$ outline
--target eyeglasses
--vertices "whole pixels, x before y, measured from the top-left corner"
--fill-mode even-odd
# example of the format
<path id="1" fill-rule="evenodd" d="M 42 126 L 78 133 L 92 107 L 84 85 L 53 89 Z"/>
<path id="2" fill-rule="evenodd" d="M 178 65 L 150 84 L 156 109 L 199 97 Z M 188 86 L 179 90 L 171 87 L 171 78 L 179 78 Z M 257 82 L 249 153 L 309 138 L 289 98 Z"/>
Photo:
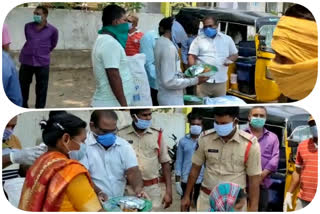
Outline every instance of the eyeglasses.
<path id="1" fill-rule="evenodd" d="M 100 133 L 104 133 L 100 135 L 102 135 L 110 133 L 116 133 L 120 130 L 116 127 L 116 129 L 112 130 L 102 129 L 99 127 L 94 127 L 98 130 L 99 130 Z M 101 134 L 97 134 L 93 132 L 94 137 L 98 138 L 97 137 Z"/>

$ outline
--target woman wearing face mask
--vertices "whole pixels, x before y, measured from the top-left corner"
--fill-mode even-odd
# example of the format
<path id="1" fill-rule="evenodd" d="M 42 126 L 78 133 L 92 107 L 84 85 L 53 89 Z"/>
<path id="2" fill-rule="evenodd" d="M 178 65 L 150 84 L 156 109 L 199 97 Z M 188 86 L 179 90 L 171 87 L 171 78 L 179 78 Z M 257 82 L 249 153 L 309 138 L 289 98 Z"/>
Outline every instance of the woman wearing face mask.
<path id="1" fill-rule="evenodd" d="M 172 17 L 161 19 L 159 26 L 159 35 L 161 36 L 156 43 L 155 50 L 154 49 L 155 57 L 155 63 L 157 75 L 157 82 L 159 87 L 157 96 L 159 105 L 184 105 L 183 94 L 184 96 L 183 90 L 188 87 L 194 85 L 201 84 L 208 80 L 208 77 L 184 78 L 180 66 L 180 61 L 177 48 L 172 40 L 172 28 L 174 21 Z"/>
<path id="2" fill-rule="evenodd" d="M 31 211 L 99 211 L 103 209 L 93 188 L 91 179 L 87 169 L 76 160 L 82 159 L 85 154 L 86 148 L 83 142 L 86 138 L 86 123 L 78 117 L 68 113 L 61 114 L 51 115 L 47 121 L 44 120 L 40 122 L 42 133 L 43 141 L 48 147 L 48 152 L 39 157 L 31 167 L 27 173 L 20 200 L 19 207 L 21 210 Z"/>

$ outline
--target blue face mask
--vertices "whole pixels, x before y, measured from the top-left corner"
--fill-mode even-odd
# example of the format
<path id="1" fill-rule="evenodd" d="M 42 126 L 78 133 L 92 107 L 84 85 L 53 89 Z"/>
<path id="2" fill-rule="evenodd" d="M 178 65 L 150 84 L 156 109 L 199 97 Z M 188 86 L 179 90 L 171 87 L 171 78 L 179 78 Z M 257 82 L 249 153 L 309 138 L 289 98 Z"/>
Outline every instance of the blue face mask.
<path id="1" fill-rule="evenodd" d="M 201 131 L 202 131 L 202 127 L 198 125 L 191 125 L 190 128 L 190 134 L 195 135 L 200 135 Z"/>
<path id="2" fill-rule="evenodd" d="M 39 23 L 41 23 L 42 19 L 43 18 L 39 15 L 34 15 L 33 18 L 34 22 Z"/>
<path id="3" fill-rule="evenodd" d="M 102 135 L 98 135 L 96 139 L 97 141 L 97 142 L 106 147 L 112 146 L 115 143 L 116 139 L 116 135 L 113 133 L 109 133 Z"/>
<path id="4" fill-rule="evenodd" d="M 311 133 L 313 137 L 318 138 L 318 135 L 317 126 L 313 125 L 315 126 L 311 126 L 310 129 Z"/>
<path id="5" fill-rule="evenodd" d="M 132 23 L 128 22 L 129 30 L 132 28 Z"/>
<path id="6" fill-rule="evenodd" d="M 209 37 L 212 38 L 214 38 L 216 36 L 217 32 L 217 30 L 215 28 L 207 27 L 203 29 L 204 34 Z"/>
<path id="7" fill-rule="evenodd" d="M 78 150 L 73 150 L 68 152 L 69 158 L 71 159 L 80 161 L 86 154 L 86 144 L 82 143 L 80 143 L 80 149 Z"/>
<path id="8" fill-rule="evenodd" d="M 227 136 L 234 130 L 233 123 L 234 122 L 226 123 L 228 124 L 219 125 L 214 122 L 214 128 L 219 136 L 223 137 Z"/>
<path id="9" fill-rule="evenodd" d="M 13 130 L 9 129 L 5 129 L 3 135 L 3 140 L 5 141 L 9 140 L 9 139 L 13 133 Z"/>
<path id="10" fill-rule="evenodd" d="M 152 122 L 151 120 L 143 120 L 138 118 L 136 114 L 135 117 L 137 120 L 137 122 L 134 122 L 136 127 L 139 129 L 144 130 L 150 127 Z"/>
<path id="11" fill-rule="evenodd" d="M 265 118 L 253 117 L 251 117 L 250 124 L 253 128 L 263 128 L 265 124 L 266 120 Z"/>

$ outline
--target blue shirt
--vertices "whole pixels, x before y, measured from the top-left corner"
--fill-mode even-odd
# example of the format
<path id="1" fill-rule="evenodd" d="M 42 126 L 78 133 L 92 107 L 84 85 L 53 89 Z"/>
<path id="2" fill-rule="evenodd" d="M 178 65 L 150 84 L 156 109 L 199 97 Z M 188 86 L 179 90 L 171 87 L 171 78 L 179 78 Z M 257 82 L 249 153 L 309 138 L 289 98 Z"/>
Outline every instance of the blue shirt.
<path id="1" fill-rule="evenodd" d="M 187 183 L 188 177 L 189 176 L 192 165 L 192 157 L 197 148 L 198 144 L 198 142 L 190 137 L 190 135 L 187 135 L 181 139 L 180 140 L 178 145 L 176 163 L 175 170 L 176 176 L 180 176 L 181 178 L 181 182 L 186 183 Z M 197 184 L 202 183 L 203 179 L 204 171 L 204 166 L 202 166 L 199 176 L 196 182 Z"/>
<path id="2" fill-rule="evenodd" d="M 85 142 L 87 146 L 86 151 L 86 157 L 80 161 L 88 170 L 95 185 L 99 187 L 103 192 L 107 194 L 110 199 L 112 197 L 123 196 L 124 194 L 126 183 L 126 171 L 130 168 L 138 166 L 136 155 L 131 145 L 125 140 L 117 136 L 116 141 L 113 145 L 106 150 L 103 146 L 98 143 L 92 133 L 93 132 L 88 132 L 86 142 Z"/>
<path id="3" fill-rule="evenodd" d="M 184 64 L 188 64 L 188 55 L 189 49 L 193 40 L 197 37 L 196 36 L 192 36 L 190 37 L 186 40 L 184 40 L 181 44 L 181 53 L 182 61 Z"/>
<path id="4" fill-rule="evenodd" d="M 20 85 L 15 65 L 12 59 L 8 53 L 4 51 L 3 50 L 2 59 L 2 75 L 3 87 L 6 94 L 10 101 L 19 106 L 22 106 L 22 97 Z"/>
<path id="5" fill-rule="evenodd" d="M 156 79 L 155 58 L 154 55 L 154 46 L 155 48 L 156 41 L 159 37 L 159 33 L 153 30 L 148 32 L 141 38 L 140 43 L 140 53 L 144 53 L 146 56 L 146 62 L 145 67 L 147 74 L 149 82 L 150 87 L 157 90 L 159 88 L 158 87 Z"/>

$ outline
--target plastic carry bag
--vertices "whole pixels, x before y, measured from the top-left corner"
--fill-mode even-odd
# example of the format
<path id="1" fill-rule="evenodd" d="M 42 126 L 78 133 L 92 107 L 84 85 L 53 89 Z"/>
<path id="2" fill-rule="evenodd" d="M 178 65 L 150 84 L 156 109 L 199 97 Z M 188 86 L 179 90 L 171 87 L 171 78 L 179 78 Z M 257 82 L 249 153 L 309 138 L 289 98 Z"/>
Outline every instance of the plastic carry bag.
<path id="1" fill-rule="evenodd" d="M 209 77 L 214 76 L 217 71 L 218 73 L 218 68 L 215 66 L 207 64 L 200 64 L 198 65 L 194 65 L 188 68 L 184 73 L 186 77 L 190 77 L 205 76 Z"/>
<path id="2" fill-rule="evenodd" d="M 134 90 L 132 104 L 134 106 L 152 106 L 152 101 L 150 92 L 150 88 L 146 71 L 144 66 L 146 61 L 146 56 L 143 54 L 137 54 L 133 56 L 127 56 L 127 62 L 133 79 L 135 91 Z"/>
<path id="3" fill-rule="evenodd" d="M 7 180 L 5 182 L 3 186 L 4 190 L 6 193 L 8 197 L 9 202 L 13 205 L 13 206 L 18 207 L 20 199 L 21 193 L 23 186 L 25 178 L 19 177 L 21 178 L 15 178 Z"/>
<path id="4" fill-rule="evenodd" d="M 226 95 L 226 96 L 217 97 L 213 98 L 207 97 L 202 98 L 204 99 L 204 104 L 207 105 L 243 105 L 247 103 L 243 100 L 239 98 L 234 96 Z"/>
<path id="5" fill-rule="evenodd" d="M 134 196 L 119 196 L 121 197 L 116 197 L 110 198 L 107 202 L 103 204 L 103 208 L 108 212 L 118 212 L 129 211 L 146 212 L 150 212 L 152 209 L 152 202 L 149 200 L 142 198 L 138 198 Z"/>

